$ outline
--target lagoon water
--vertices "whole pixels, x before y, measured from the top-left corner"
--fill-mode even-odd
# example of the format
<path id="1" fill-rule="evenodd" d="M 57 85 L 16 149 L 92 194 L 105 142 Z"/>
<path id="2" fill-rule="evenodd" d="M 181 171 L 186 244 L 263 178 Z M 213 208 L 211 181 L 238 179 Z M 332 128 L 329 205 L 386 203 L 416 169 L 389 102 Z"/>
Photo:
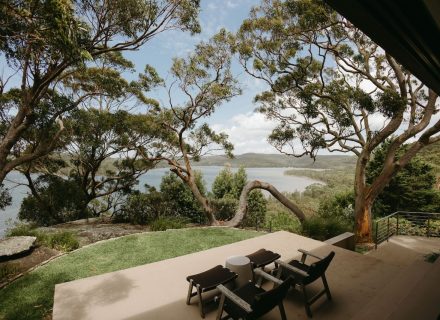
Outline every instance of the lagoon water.
<path id="1" fill-rule="evenodd" d="M 275 186 L 280 192 L 287 192 L 304 191 L 307 186 L 319 182 L 309 178 L 287 175 L 284 174 L 285 171 L 293 168 L 246 168 L 246 172 L 249 180 L 261 180 L 269 183 Z M 19 208 L 23 199 L 28 194 L 28 187 L 15 183 L 25 183 L 25 178 L 17 172 L 11 172 L 7 177 L 8 181 L 5 181 L 5 186 L 12 189 L 10 191 L 13 198 L 12 205 L 7 207 L 4 211 L 0 210 L 0 238 L 4 236 L 6 229 L 16 221 Z M 156 189 L 160 189 L 160 183 L 163 175 L 171 171 L 167 168 L 160 168 L 151 170 L 139 178 L 139 189 L 144 190 L 144 184 L 156 187 Z M 202 173 L 209 191 L 215 178 L 224 167 L 218 166 L 207 166 L 205 167 L 194 167 Z M 239 168 L 231 168 L 232 172 L 236 172 Z"/>

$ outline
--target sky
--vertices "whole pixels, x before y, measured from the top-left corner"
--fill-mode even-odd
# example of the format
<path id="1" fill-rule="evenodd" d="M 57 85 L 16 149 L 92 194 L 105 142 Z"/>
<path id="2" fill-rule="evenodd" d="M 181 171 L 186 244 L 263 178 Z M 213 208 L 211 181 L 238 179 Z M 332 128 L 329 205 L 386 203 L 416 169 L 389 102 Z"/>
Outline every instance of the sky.
<path id="1" fill-rule="evenodd" d="M 201 10 L 199 18 L 202 30 L 200 34 L 192 36 L 181 31 L 167 31 L 155 37 L 138 51 L 125 53 L 123 54 L 135 63 L 137 72 L 142 72 L 145 65 L 150 63 L 166 81 L 170 79 L 169 70 L 171 66 L 173 57 L 184 57 L 189 54 L 200 41 L 206 41 L 223 28 L 233 32 L 239 28 L 243 20 L 248 17 L 251 8 L 259 4 L 260 0 L 201 0 Z M 251 152 L 262 153 L 278 153 L 267 141 L 268 136 L 276 124 L 272 121 L 267 120 L 262 114 L 254 112 L 256 106 L 253 102 L 254 96 L 266 88 L 263 83 L 246 74 L 240 65 L 235 61 L 233 65 L 233 73 L 240 81 L 243 91 L 242 95 L 234 98 L 229 102 L 222 104 L 215 113 L 205 120 L 217 132 L 226 132 L 229 136 L 229 140 L 233 143 L 235 155 Z M 162 105 L 167 105 L 167 98 L 165 89 L 158 89 L 151 95 L 160 101 Z"/>

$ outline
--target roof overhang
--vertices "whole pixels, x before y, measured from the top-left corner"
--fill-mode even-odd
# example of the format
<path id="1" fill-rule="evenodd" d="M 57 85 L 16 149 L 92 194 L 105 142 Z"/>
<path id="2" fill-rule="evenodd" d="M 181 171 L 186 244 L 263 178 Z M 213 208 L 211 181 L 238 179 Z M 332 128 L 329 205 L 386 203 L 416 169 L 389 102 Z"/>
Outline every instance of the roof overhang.
<path id="1" fill-rule="evenodd" d="M 413 0 L 409 1 L 395 0 L 324 0 L 331 6 L 360 29 L 395 58 L 421 81 L 440 95 L 440 0 Z"/>

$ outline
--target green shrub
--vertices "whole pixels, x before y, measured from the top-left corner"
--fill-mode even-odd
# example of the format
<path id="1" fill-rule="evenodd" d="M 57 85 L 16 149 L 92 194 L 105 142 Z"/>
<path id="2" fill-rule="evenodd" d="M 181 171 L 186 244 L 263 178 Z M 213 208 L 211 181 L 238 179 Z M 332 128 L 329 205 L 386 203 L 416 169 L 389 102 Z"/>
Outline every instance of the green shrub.
<path id="1" fill-rule="evenodd" d="M 22 223 L 17 223 L 12 228 L 7 231 L 6 235 L 7 237 L 20 236 L 33 236 L 37 238 L 37 245 L 45 245 L 47 241 L 48 236 L 44 233 L 40 231 L 38 231 L 34 225 Z"/>
<path id="2" fill-rule="evenodd" d="M 266 221 L 267 203 L 268 202 L 261 191 L 262 190 L 254 190 L 249 193 L 248 200 L 248 211 L 242 223 L 243 226 L 254 226 L 258 223 L 258 226 L 264 226 Z"/>
<path id="3" fill-rule="evenodd" d="M 66 252 L 74 250 L 78 248 L 79 248 L 79 243 L 77 238 L 73 233 L 65 231 L 61 232 L 58 232 L 48 236 L 48 243 L 50 247 L 56 249 L 56 250 Z"/>
<path id="4" fill-rule="evenodd" d="M 236 211 L 238 207 L 238 200 L 229 196 L 226 196 L 222 198 L 211 198 L 210 201 L 211 206 L 212 206 L 215 213 L 216 219 L 225 221 L 230 219 L 234 216 Z"/>
<path id="5" fill-rule="evenodd" d="M 351 230 L 350 226 L 340 220 L 333 218 L 324 218 L 319 216 L 315 216 L 304 220 L 302 227 L 302 234 L 308 237 L 318 240 L 323 241 L 343 233 Z"/>
<path id="6" fill-rule="evenodd" d="M 57 250 L 66 252 L 74 250 L 79 248 L 79 243 L 76 236 L 73 233 L 66 231 L 59 232 L 51 234 L 45 233 L 36 229 L 34 226 L 27 224 L 20 223 L 13 228 L 8 230 L 7 235 L 8 237 L 17 236 L 33 236 L 37 237 L 37 245 L 41 245 L 49 247 Z"/>
<path id="7" fill-rule="evenodd" d="M 46 174 L 38 177 L 35 182 L 35 187 L 39 195 L 38 198 L 31 194 L 24 198 L 21 204 L 18 216 L 23 220 L 31 221 L 41 226 L 47 226 L 89 217 L 92 214 L 87 209 L 84 211 L 86 200 L 85 196 L 77 182 L 71 180 L 67 180 L 57 176 Z"/>
<path id="8" fill-rule="evenodd" d="M 179 217 L 161 217 L 151 222 L 150 227 L 151 231 L 164 231 L 168 229 L 178 229 L 183 228 L 186 226 L 187 220 L 183 218 Z"/>
<path id="9" fill-rule="evenodd" d="M 17 263 L 0 263 L 0 282 L 1 282 L 11 276 L 18 273 L 19 270 L 18 265 Z"/>
<path id="10" fill-rule="evenodd" d="M 267 229 L 272 228 L 272 231 L 276 231 L 283 230 L 295 233 L 301 233 L 301 225 L 298 219 L 291 214 L 283 211 L 280 211 L 275 214 L 268 215 L 265 222 L 265 228 Z"/>
<path id="11" fill-rule="evenodd" d="M 354 204 L 355 202 L 354 197 L 354 193 L 351 189 L 350 191 L 340 192 L 333 195 L 322 200 L 319 205 L 318 214 L 321 217 L 325 219 L 336 219 L 340 221 L 345 224 L 354 225 Z"/>
<path id="12" fill-rule="evenodd" d="M 432 252 L 430 253 L 425 255 L 424 257 L 426 262 L 433 263 L 439 258 L 440 254 L 440 252 Z"/>
<path id="13" fill-rule="evenodd" d="M 165 203 L 163 194 L 152 187 L 145 193 L 141 193 L 139 192 L 131 194 L 127 199 L 126 204 L 122 208 L 122 210 L 118 211 L 113 217 L 113 222 L 126 222 L 134 224 L 146 225 L 155 219 L 167 213 L 168 207 Z"/>

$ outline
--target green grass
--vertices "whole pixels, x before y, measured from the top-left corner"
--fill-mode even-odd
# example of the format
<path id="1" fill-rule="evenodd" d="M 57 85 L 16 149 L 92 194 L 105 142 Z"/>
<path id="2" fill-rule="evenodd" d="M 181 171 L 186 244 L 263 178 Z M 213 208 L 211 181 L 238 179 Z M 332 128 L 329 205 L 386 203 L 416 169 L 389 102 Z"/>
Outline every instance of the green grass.
<path id="1" fill-rule="evenodd" d="M 204 250 L 254 237 L 263 234 L 255 231 L 223 228 L 207 228 L 201 229 L 193 228 L 133 235 L 101 243 L 83 248 L 57 259 L 39 268 L 16 281 L 7 287 L 0 290 L 0 319 L 41 319 L 52 310 L 55 283 L 56 284 L 123 269 Z"/>

